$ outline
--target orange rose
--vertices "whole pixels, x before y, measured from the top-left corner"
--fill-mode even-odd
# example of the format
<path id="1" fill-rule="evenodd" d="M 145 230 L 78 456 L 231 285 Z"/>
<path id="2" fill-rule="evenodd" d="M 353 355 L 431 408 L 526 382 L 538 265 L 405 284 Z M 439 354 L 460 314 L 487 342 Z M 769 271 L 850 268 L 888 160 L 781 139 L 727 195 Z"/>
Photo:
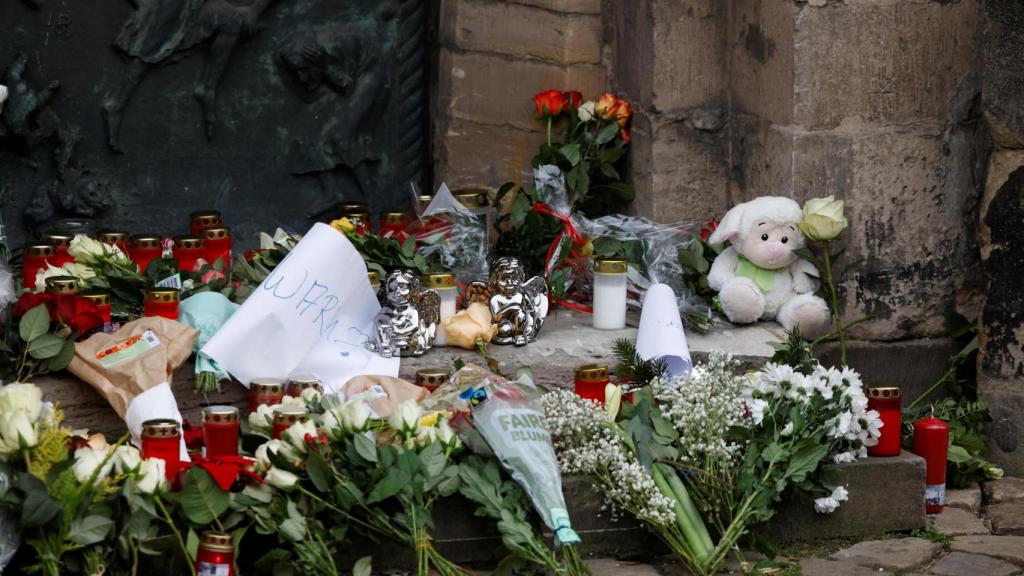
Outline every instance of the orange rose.
<path id="1" fill-rule="evenodd" d="M 600 118 L 604 120 L 612 120 L 614 117 L 611 112 L 618 99 L 612 93 L 605 93 L 600 97 L 595 105 L 595 114 Z"/>
<path id="2" fill-rule="evenodd" d="M 620 127 L 624 127 L 631 117 L 632 115 L 632 107 L 628 101 L 621 99 L 616 99 L 615 104 L 611 111 L 611 114 Z"/>
<path id="3" fill-rule="evenodd" d="M 565 93 L 553 89 L 537 93 L 533 98 L 534 103 L 536 108 L 535 113 L 538 118 L 551 118 L 559 116 L 566 107 L 567 101 Z"/>
<path id="4" fill-rule="evenodd" d="M 631 136 L 628 130 L 623 126 L 620 130 L 620 137 L 624 143 L 628 144 L 631 140 Z"/>

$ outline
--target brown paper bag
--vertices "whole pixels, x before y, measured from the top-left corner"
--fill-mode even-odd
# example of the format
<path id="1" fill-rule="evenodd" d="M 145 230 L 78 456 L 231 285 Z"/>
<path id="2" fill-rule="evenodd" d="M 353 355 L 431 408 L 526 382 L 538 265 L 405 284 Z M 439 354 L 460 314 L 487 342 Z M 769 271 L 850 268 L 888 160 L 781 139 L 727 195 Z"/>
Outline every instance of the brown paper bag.
<path id="1" fill-rule="evenodd" d="M 398 405 L 404 401 L 412 399 L 419 403 L 428 397 L 429 392 L 424 388 L 398 378 L 386 376 L 363 376 L 352 377 L 341 389 L 346 398 L 351 398 L 356 395 L 369 392 L 366 401 L 379 418 L 389 418 Z"/>
<path id="2" fill-rule="evenodd" d="M 112 334 L 98 333 L 76 344 L 75 356 L 67 369 L 95 388 L 110 404 L 120 417 L 124 418 L 131 401 L 140 394 L 164 382 L 171 382 L 173 371 L 191 355 L 198 331 L 175 321 L 161 317 L 144 317 L 128 323 Z"/>

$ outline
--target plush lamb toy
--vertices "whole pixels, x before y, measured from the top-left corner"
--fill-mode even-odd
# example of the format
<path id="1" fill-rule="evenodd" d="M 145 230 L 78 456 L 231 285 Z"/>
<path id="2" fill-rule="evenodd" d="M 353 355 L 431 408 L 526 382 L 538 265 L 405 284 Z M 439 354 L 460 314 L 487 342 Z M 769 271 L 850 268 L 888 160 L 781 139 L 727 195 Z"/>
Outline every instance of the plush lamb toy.
<path id="1" fill-rule="evenodd" d="M 806 245 L 804 237 L 796 225 L 802 215 L 800 206 L 791 199 L 783 197 L 761 197 L 734 207 L 728 211 L 708 241 L 714 245 L 729 240 L 731 245 L 716 258 L 708 274 L 708 285 L 718 291 L 721 305 L 729 321 L 742 324 L 755 322 L 760 319 L 776 319 L 787 331 L 797 326 L 803 336 L 812 338 L 822 333 L 829 321 L 829 310 L 824 300 L 814 295 L 818 286 L 817 269 L 812 263 L 798 257 L 794 251 Z"/>

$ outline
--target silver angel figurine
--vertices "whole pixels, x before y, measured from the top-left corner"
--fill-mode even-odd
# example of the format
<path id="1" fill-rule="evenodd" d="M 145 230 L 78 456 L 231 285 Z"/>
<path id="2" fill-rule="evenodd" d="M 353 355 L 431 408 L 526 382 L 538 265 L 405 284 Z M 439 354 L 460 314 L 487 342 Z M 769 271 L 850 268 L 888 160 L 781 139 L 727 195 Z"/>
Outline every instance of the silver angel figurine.
<path id="1" fill-rule="evenodd" d="M 436 291 L 428 289 L 421 289 L 419 278 L 408 270 L 395 270 L 388 274 L 380 294 L 382 308 L 376 316 L 376 342 L 367 342 L 367 348 L 387 358 L 397 355 L 406 356 L 420 356 L 431 347 L 435 337 L 436 327 L 440 317 L 440 298 Z"/>
<path id="2" fill-rule="evenodd" d="M 489 306 L 494 322 L 498 326 L 498 330 L 492 341 L 498 344 L 513 344 L 521 346 L 535 340 L 542 326 L 548 311 L 548 288 L 543 278 L 535 276 L 526 281 L 524 271 L 517 258 L 511 257 L 501 257 L 493 264 L 488 283 L 478 282 L 471 283 L 468 289 L 466 298 L 468 302 L 483 302 Z"/>

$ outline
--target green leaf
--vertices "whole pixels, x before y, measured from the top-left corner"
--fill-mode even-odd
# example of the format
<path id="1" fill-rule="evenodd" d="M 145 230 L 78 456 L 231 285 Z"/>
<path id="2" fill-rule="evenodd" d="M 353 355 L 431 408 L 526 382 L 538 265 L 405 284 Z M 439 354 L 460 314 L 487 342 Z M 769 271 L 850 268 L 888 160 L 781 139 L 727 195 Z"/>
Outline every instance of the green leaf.
<path id="1" fill-rule="evenodd" d="M 363 434 L 357 434 L 353 436 L 353 442 L 356 452 L 364 459 L 369 462 L 378 462 L 376 447 L 374 440 Z"/>
<path id="2" fill-rule="evenodd" d="M 199 537 L 194 529 L 190 528 L 186 538 L 186 550 L 189 556 L 190 561 L 194 562 L 196 558 L 200 541 Z"/>
<path id="3" fill-rule="evenodd" d="M 21 515 L 20 528 L 28 528 L 39 527 L 45 525 L 59 513 L 62 511 L 61 506 L 47 494 L 45 488 L 29 491 L 22 505 Z"/>
<path id="4" fill-rule="evenodd" d="M 75 354 L 75 343 L 70 340 L 64 340 L 62 348 L 58 354 L 46 360 L 43 364 L 46 370 L 50 372 L 56 372 L 64 369 L 69 365 Z"/>
<path id="5" fill-rule="evenodd" d="M 948 449 L 948 461 L 954 464 L 959 464 L 967 462 L 973 457 L 963 447 L 955 445 L 951 445 Z"/>
<path id="6" fill-rule="evenodd" d="M 221 491 L 206 471 L 200 468 L 194 468 L 189 471 L 180 495 L 180 504 L 186 516 L 191 522 L 202 525 L 210 524 L 226 510 L 230 503 L 230 497 L 228 493 Z"/>
<path id="7" fill-rule="evenodd" d="M 571 166 L 576 166 L 579 162 L 581 158 L 580 151 L 580 145 L 577 143 L 573 143 L 562 146 L 559 150 L 560 154 L 568 161 Z"/>
<path id="8" fill-rule="evenodd" d="M 596 138 L 596 143 L 599 145 L 604 144 L 612 140 L 619 132 L 619 127 L 616 122 L 611 122 L 600 130 Z"/>
<path id="9" fill-rule="evenodd" d="M 115 523 L 112 519 L 104 516 L 94 515 L 90 515 L 83 518 L 75 520 L 71 525 L 69 535 L 69 539 L 73 542 L 83 546 L 91 545 L 103 541 Z"/>
<path id="10" fill-rule="evenodd" d="M 434 442 L 426 447 L 419 455 L 419 457 L 428 478 L 436 477 L 441 474 L 445 467 L 446 461 L 443 451 L 443 447 L 439 442 Z"/>
<path id="11" fill-rule="evenodd" d="M 372 504 L 382 501 L 399 493 L 412 479 L 409 473 L 400 467 L 392 467 L 384 478 L 374 486 L 367 498 L 367 503 Z"/>
<path id="12" fill-rule="evenodd" d="M 788 466 L 785 476 L 793 482 L 801 482 L 809 474 L 815 471 L 823 458 L 828 454 L 828 447 L 815 443 L 813 440 L 809 439 L 802 443 L 802 446 L 794 452 Z"/>
<path id="13" fill-rule="evenodd" d="M 607 163 L 613 163 L 617 162 L 623 153 L 623 149 L 619 147 L 611 147 L 601 151 L 598 155 L 598 159 L 602 162 Z"/>
<path id="14" fill-rule="evenodd" d="M 40 360 L 45 360 L 58 355 L 62 350 L 65 344 L 65 340 L 53 334 L 46 333 L 28 342 L 27 349 L 28 353 L 34 358 Z"/>
<path id="15" fill-rule="evenodd" d="M 618 172 L 612 164 L 608 163 L 600 163 L 600 172 L 605 176 L 610 179 L 615 180 L 622 180 Z"/>
<path id="16" fill-rule="evenodd" d="M 353 565 L 352 576 L 371 576 L 372 572 L 372 556 L 365 556 L 356 561 L 357 562 Z"/>
<path id="17" fill-rule="evenodd" d="M 46 306 L 42 304 L 29 310 L 21 319 L 19 323 L 19 333 L 23 342 L 30 343 L 34 340 L 47 333 L 50 325 L 50 315 Z"/>
<path id="18" fill-rule="evenodd" d="M 306 460 L 308 474 L 311 480 L 318 490 L 322 492 L 329 492 L 334 476 L 329 466 L 322 456 L 318 452 L 310 450 Z"/>
<path id="19" fill-rule="evenodd" d="M 409 258 L 413 257 L 415 253 L 416 243 L 416 237 L 413 235 L 409 235 L 405 240 L 401 247 L 402 254 Z"/>

